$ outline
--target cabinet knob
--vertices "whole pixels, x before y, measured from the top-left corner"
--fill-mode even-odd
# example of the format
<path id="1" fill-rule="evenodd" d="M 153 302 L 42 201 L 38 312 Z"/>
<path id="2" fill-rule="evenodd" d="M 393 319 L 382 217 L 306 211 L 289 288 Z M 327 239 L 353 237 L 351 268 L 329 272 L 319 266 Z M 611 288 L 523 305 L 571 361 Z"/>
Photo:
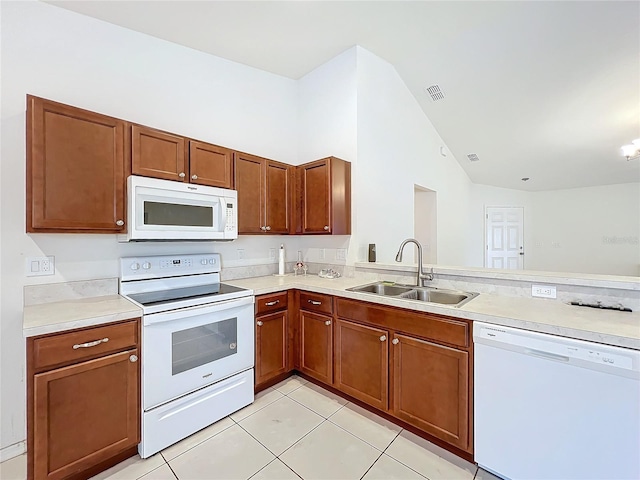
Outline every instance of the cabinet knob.
<path id="1" fill-rule="evenodd" d="M 129 359 L 131 363 L 133 363 L 137 362 L 138 358 L 138 356 L 136 355 L 130 355 Z"/>
<path id="2" fill-rule="evenodd" d="M 263 322 L 261 321 L 257 321 L 257 326 L 262 326 L 263 324 Z"/>
<path id="3" fill-rule="evenodd" d="M 332 321 L 329 320 L 325 321 L 325 325 L 329 326 L 330 324 L 331 326 L 331 322 Z"/>
<path id="4" fill-rule="evenodd" d="M 117 220 L 116 223 L 117 226 L 122 226 L 124 225 L 124 221 L 122 220 Z"/>
<path id="5" fill-rule="evenodd" d="M 270 231 L 271 229 L 271 227 L 270 226 L 266 226 L 265 229 L 266 231 Z"/>
<path id="6" fill-rule="evenodd" d="M 399 342 L 399 340 L 397 339 L 393 339 L 392 342 L 392 344 L 397 345 Z"/>
<path id="7" fill-rule="evenodd" d="M 384 335 L 383 335 L 381 336 L 380 337 L 380 341 L 383 342 L 388 338 Z"/>
<path id="8" fill-rule="evenodd" d="M 198 176 L 194 174 L 194 175 L 191 176 L 191 177 L 193 180 L 197 180 L 198 178 Z"/>
<path id="9" fill-rule="evenodd" d="M 327 225 L 325 225 L 324 228 L 325 231 L 328 231 L 329 230 L 329 226 Z"/>
<path id="10" fill-rule="evenodd" d="M 262 226 L 259 228 L 263 231 L 266 231 L 266 226 Z"/>
<path id="11" fill-rule="evenodd" d="M 181 178 L 184 178 L 185 177 L 185 173 L 183 172 L 181 172 L 177 175 Z"/>

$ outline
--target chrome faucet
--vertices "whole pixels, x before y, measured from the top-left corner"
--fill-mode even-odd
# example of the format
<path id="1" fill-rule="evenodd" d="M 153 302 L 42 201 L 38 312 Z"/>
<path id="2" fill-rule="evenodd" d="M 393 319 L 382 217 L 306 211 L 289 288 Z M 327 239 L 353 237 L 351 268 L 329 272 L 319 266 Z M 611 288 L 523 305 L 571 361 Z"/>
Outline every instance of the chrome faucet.
<path id="1" fill-rule="evenodd" d="M 423 269 L 423 265 L 422 246 L 416 239 L 410 238 L 403 241 L 400 246 L 397 254 L 395 258 L 396 262 L 402 262 L 402 257 L 403 249 L 407 243 L 413 243 L 417 246 L 418 250 L 418 263 L 417 286 L 425 286 L 425 281 L 432 281 L 434 277 L 433 267 L 432 266 L 429 273 L 425 273 Z"/>

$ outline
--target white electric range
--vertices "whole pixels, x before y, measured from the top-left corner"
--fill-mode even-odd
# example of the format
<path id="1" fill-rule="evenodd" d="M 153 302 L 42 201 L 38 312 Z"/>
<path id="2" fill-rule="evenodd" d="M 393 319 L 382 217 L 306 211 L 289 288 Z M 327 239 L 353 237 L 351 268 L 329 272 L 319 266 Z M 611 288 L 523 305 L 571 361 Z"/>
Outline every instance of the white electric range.
<path id="1" fill-rule="evenodd" d="M 129 257 L 121 259 L 120 294 L 142 307 L 142 438 L 139 447 L 140 456 L 146 458 L 243 407 L 254 401 L 254 300 L 253 291 L 220 283 L 220 254 L 191 255 Z"/>

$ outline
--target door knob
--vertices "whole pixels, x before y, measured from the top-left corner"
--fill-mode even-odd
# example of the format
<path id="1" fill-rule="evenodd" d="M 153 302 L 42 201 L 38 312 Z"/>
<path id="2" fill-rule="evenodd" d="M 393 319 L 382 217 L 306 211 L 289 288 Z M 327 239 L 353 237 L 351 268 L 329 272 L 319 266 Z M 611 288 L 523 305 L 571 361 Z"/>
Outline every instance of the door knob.
<path id="1" fill-rule="evenodd" d="M 329 226 L 327 225 L 325 225 L 324 228 L 325 231 L 328 231 L 329 230 Z"/>
<path id="2" fill-rule="evenodd" d="M 380 341 L 383 342 L 385 341 L 387 337 L 385 335 L 381 335 L 383 336 L 380 336 Z"/>
<path id="3" fill-rule="evenodd" d="M 122 226 L 124 225 L 124 221 L 122 220 L 117 220 L 116 223 L 117 226 Z"/>
<path id="4" fill-rule="evenodd" d="M 183 172 L 181 172 L 177 175 L 181 178 L 184 178 L 185 177 L 185 173 Z"/>
<path id="5" fill-rule="evenodd" d="M 392 342 L 392 344 L 397 345 L 399 342 L 399 340 L 397 339 L 393 339 Z"/>
<path id="6" fill-rule="evenodd" d="M 198 179 L 198 176 L 194 174 L 191 178 L 194 180 Z"/>
<path id="7" fill-rule="evenodd" d="M 131 363 L 135 363 L 138 359 L 138 356 L 136 355 L 130 355 L 129 359 Z"/>
<path id="8" fill-rule="evenodd" d="M 263 324 L 263 322 L 261 321 L 257 321 L 257 326 L 262 326 Z"/>
<path id="9" fill-rule="evenodd" d="M 271 227 L 269 226 L 267 226 L 265 227 L 266 231 L 270 231 L 271 229 Z"/>
<path id="10" fill-rule="evenodd" d="M 325 321 L 325 325 L 329 326 L 330 324 L 331 326 L 331 322 L 332 321 L 329 320 Z"/>

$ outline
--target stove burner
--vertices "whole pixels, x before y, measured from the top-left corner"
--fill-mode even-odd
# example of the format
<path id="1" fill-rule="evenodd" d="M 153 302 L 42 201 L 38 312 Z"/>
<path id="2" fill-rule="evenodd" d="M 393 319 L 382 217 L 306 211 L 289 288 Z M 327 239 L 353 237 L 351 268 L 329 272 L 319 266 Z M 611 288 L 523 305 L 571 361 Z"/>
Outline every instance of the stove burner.
<path id="1" fill-rule="evenodd" d="M 215 296 L 243 291 L 244 289 L 221 283 L 215 284 L 189 287 L 175 288 L 168 290 L 164 290 L 133 294 L 127 296 L 145 307 L 154 305 L 169 304 L 173 302 L 188 299 L 193 299 L 207 297 L 213 297 L 212 300 L 215 301 Z"/>

